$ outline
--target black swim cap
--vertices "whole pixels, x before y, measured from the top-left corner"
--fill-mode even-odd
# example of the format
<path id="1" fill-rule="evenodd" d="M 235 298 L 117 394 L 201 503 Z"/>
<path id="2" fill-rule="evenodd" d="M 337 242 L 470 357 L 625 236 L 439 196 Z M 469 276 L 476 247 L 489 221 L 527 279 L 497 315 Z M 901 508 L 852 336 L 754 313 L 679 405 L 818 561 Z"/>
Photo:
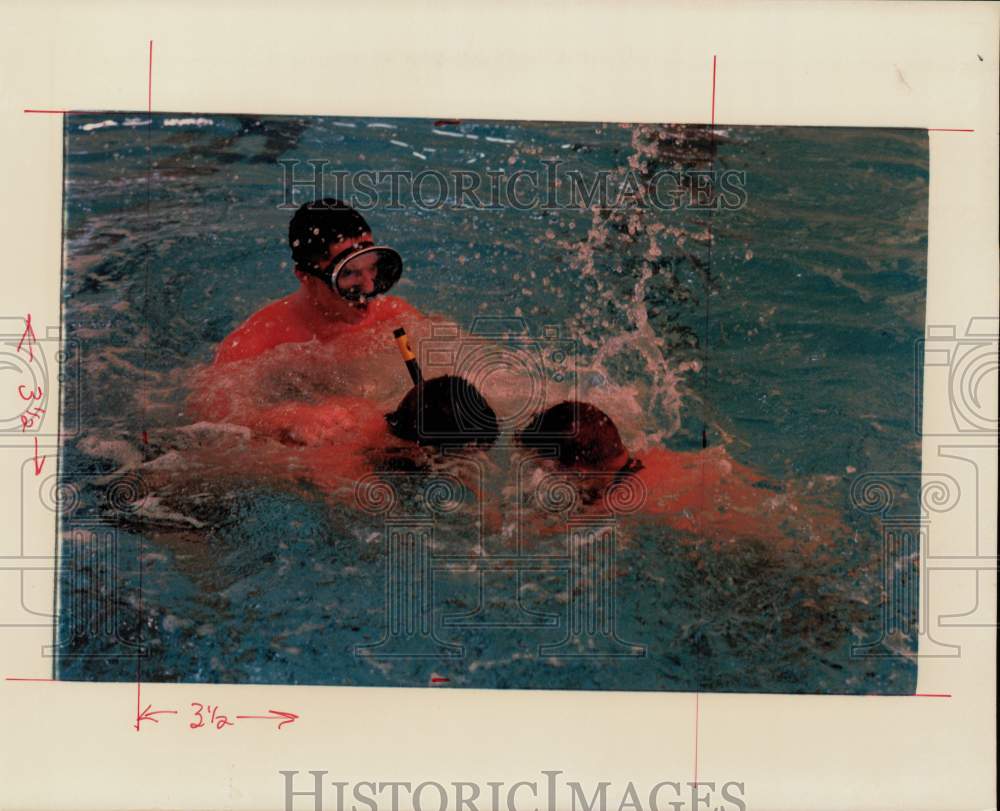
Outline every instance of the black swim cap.
<path id="1" fill-rule="evenodd" d="M 394 412 L 384 415 L 391 433 L 398 438 L 416 442 L 421 445 L 439 446 L 452 443 L 466 445 L 491 446 L 500 432 L 496 415 L 477 388 L 463 378 L 446 375 L 424 381 L 410 390 Z"/>
<path id="2" fill-rule="evenodd" d="M 329 245 L 351 238 L 370 233 L 371 229 L 360 213 L 336 198 L 324 198 L 302 205 L 294 214 L 289 225 L 289 241 L 294 261 L 303 269 L 328 256 Z"/>
<path id="3" fill-rule="evenodd" d="M 558 461 L 563 466 L 602 469 L 626 452 L 616 425 L 606 413 L 589 403 L 572 401 L 563 401 L 536 415 L 528 425 L 518 435 L 518 442 L 527 447 L 555 447 L 558 451 Z"/>

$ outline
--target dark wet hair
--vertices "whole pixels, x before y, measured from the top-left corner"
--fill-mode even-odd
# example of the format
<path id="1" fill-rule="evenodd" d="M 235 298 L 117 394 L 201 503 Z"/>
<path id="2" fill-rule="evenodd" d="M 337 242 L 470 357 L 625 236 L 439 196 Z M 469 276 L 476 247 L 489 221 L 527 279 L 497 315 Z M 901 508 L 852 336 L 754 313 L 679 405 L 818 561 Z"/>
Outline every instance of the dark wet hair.
<path id="1" fill-rule="evenodd" d="M 398 438 L 436 447 L 449 444 L 491 446 L 500 432 L 496 414 L 476 387 L 461 377 L 445 375 L 423 381 L 408 392 L 395 411 L 385 415 L 391 433 Z"/>
<path id="2" fill-rule="evenodd" d="M 324 198 L 303 205 L 294 213 L 289 225 L 289 243 L 295 263 L 305 270 L 327 256 L 329 246 L 347 238 L 353 238 L 372 231 L 361 214 L 345 203 L 335 198 Z"/>
<path id="3" fill-rule="evenodd" d="M 573 401 L 563 401 L 537 414 L 525 428 L 517 434 L 517 439 L 523 446 L 531 448 L 556 448 L 559 463 L 568 467 L 575 466 L 597 469 L 602 468 L 626 451 L 617 428 L 613 421 L 605 412 L 589 403 Z"/>

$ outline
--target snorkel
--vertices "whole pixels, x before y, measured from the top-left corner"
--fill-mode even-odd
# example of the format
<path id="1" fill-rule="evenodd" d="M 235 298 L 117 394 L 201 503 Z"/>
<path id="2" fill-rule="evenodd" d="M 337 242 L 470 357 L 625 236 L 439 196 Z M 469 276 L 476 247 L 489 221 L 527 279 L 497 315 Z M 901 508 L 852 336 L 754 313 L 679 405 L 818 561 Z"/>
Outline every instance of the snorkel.
<path id="1" fill-rule="evenodd" d="M 404 328 L 394 329 L 393 335 L 414 385 L 401 400 L 395 410 L 384 415 L 390 435 L 409 443 L 415 443 L 427 452 L 442 453 L 448 448 L 491 447 L 499 435 L 499 425 L 496 414 L 476 387 L 464 378 L 447 374 L 424 380 Z M 431 458 L 424 456 L 424 462 Z"/>
<path id="2" fill-rule="evenodd" d="M 393 335 L 412 381 L 415 385 L 419 385 L 422 381 L 422 374 L 415 355 L 409 345 L 409 340 L 404 328 L 401 327 L 394 330 Z"/>

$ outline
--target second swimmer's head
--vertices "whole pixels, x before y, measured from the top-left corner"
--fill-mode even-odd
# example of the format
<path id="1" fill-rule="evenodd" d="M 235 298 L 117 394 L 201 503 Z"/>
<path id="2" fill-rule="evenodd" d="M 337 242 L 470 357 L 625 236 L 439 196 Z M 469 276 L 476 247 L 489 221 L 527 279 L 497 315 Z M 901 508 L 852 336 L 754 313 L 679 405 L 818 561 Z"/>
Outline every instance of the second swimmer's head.
<path id="1" fill-rule="evenodd" d="M 559 466 L 570 469 L 604 472 L 626 471 L 636 466 L 625 447 L 616 425 L 609 415 L 590 403 L 574 401 L 563 401 L 537 414 L 518 435 L 518 440 L 524 448 L 548 448 L 554 450 Z"/>
<path id="2" fill-rule="evenodd" d="M 611 484 L 642 470 L 643 464 L 630 456 L 612 419 L 600 409 L 588 403 L 573 401 L 563 401 L 537 414 L 516 437 L 521 445 L 541 455 L 543 464 L 552 464 L 573 475 L 584 504 L 591 504 L 601 499 Z"/>

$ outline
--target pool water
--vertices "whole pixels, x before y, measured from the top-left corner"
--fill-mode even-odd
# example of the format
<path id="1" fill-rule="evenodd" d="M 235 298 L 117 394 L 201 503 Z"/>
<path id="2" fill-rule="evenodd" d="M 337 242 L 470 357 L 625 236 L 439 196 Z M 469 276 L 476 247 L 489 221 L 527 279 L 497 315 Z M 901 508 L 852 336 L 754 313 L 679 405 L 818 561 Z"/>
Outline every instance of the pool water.
<path id="1" fill-rule="evenodd" d="M 63 335 L 79 343 L 84 375 L 63 402 L 79 404 L 82 432 L 66 440 L 60 458 L 62 511 L 58 679 L 134 681 L 138 646 L 145 681 L 411 686 L 446 683 L 451 687 L 860 693 L 911 693 L 916 683 L 916 607 L 886 600 L 880 524 L 851 505 L 851 487 L 863 474 L 880 473 L 897 488 L 896 510 L 915 515 L 921 451 L 914 425 L 914 346 L 923 333 L 926 281 L 928 152 L 924 130 L 735 127 L 713 133 L 702 127 L 567 123 L 347 119 L 112 113 L 66 117 Z M 612 634 L 567 634 L 579 591 L 594 586 L 581 543 L 553 530 L 529 539 L 532 554 L 549 559 L 529 570 L 510 563 L 517 452 L 496 447 L 475 471 L 481 491 L 459 488 L 430 520 L 433 587 L 426 590 L 431 631 L 412 648 L 377 648 L 387 632 L 388 517 L 314 485 L 250 471 L 248 440 L 236 426 L 197 426 L 187 404 L 221 340 L 263 304 L 293 292 L 281 161 L 325 159 L 339 171 L 533 171 L 552 158 L 580 172 L 708 168 L 745 171 L 746 204 L 737 210 L 631 210 L 381 207 L 364 213 L 379 241 L 399 250 L 407 267 L 394 292 L 421 310 L 473 329 L 502 323 L 533 343 L 554 334 L 573 343 L 570 377 L 581 395 L 613 413 L 632 452 L 718 453 L 760 474 L 762 504 L 772 491 L 793 494 L 804 513 L 839 516 L 819 546 L 791 527 L 787 545 L 701 537 L 639 512 L 614 518 L 614 572 L 594 576 L 613 591 Z M 207 435 L 231 451 L 227 475 L 161 487 L 157 476 Z M 888 573 L 915 588 L 915 551 Z M 327 384 L 346 386 L 330 357 Z M 297 375 L 294 350 L 277 374 Z M 98 536 L 110 539 L 103 558 L 92 549 Z M 880 642 L 886 610 L 896 630 Z M 483 550 L 508 564 L 483 566 Z M 391 407 L 392 397 L 376 392 L 377 408 Z M 859 656 L 853 647 L 868 643 L 877 655 Z"/>

